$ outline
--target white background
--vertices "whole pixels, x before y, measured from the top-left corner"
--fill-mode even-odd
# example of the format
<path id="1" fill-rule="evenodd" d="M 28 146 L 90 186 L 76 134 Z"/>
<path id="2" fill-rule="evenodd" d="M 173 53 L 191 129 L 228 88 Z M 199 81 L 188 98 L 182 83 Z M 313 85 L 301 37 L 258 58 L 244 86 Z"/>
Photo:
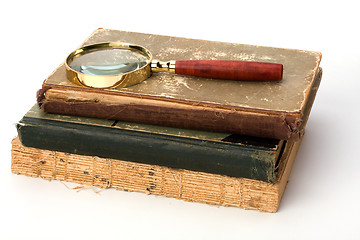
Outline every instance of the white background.
<path id="1" fill-rule="evenodd" d="M 359 95 L 360 89 L 359 6 L 356 1 L 225 1 L 127 1 L 39 1 L 8 1 L 0 4 L 1 60 L 1 121 L 0 202 L 0 239 L 192 239 L 360 239 L 360 184 Z M 10 174 L 10 140 L 16 136 L 15 124 L 35 102 L 35 93 L 45 78 L 89 35 L 98 27 L 210 40 L 319 51 L 323 54 L 322 66 L 324 71 L 323 78 L 307 126 L 307 132 L 294 165 L 292 173 L 278 212 L 272 214 L 227 207 L 218 207 L 155 196 L 111 190 L 105 190 L 97 194 L 90 189 L 78 192 L 69 189 L 61 182 L 38 179 Z"/>

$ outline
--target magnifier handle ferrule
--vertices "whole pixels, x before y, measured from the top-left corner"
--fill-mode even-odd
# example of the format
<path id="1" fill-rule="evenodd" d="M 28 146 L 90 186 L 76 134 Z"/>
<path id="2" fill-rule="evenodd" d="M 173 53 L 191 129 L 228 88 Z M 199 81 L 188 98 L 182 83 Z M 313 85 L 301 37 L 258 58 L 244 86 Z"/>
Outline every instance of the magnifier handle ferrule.
<path id="1" fill-rule="evenodd" d="M 269 63 L 259 62 L 239 61 L 217 60 L 186 60 L 184 61 L 176 61 L 175 68 L 175 73 L 177 74 L 194 76 L 201 77 L 220 79 L 238 80 L 247 81 L 278 81 L 282 80 L 283 72 L 283 64 Z"/>
<path id="2" fill-rule="evenodd" d="M 162 61 L 155 59 L 151 61 L 151 71 L 154 72 L 165 72 L 174 74 L 175 72 L 175 67 L 176 61 L 172 60 L 165 62 L 167 61 Z"/>

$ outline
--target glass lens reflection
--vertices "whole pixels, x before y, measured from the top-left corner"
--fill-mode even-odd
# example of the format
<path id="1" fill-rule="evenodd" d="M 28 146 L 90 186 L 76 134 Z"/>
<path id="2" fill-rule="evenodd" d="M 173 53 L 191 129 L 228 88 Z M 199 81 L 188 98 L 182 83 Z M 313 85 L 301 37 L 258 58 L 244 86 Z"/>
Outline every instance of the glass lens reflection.
<path id="1" fill-rule="evenodd" d="M 86 74 L 95 75 L 114 75 L 128 73 L 136 70 L 144 66 L 148 63 L 149 59 L 147 56 L 138 51 L 129 49 L 113 48 L 107 49 L 102 49 L 91 51 L 81 55 L 75 57 L 69 65 L 73 70 Z"/>

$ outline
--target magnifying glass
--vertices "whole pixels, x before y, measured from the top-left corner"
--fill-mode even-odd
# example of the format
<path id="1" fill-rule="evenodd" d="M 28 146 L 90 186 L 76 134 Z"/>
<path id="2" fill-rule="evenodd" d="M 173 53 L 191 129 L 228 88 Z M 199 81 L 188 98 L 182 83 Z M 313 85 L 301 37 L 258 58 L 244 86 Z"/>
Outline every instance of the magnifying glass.
<path id="1" fill-rule="evenodd" d="M 218 79 L 249 81 L 281 81 L 283 73 L 283 64 L 257 62 L 220 60 L 173 60 L 165 62 L 157 60 L 153 60 L 152 54 L 145 48 L 141 46 L 132 44 L 116 42 L 107 42 L 87 46 L 77 49 L 68 56 L 65 62 L 67 77 L 69 80 L 79 85 L 95 88 L 119 88 L 134 85 L 150 77 L 154 73 L 160 72 Z"/>

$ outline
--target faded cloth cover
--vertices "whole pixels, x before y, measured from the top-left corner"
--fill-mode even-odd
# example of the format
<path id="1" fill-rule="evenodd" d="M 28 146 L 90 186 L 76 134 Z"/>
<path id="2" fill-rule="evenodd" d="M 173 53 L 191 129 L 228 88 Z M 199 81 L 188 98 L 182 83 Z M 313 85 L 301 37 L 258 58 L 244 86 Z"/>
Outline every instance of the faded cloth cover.
<path id="1" fill-rule="evenodd" d="M 103 157 L 148 164 L 154 164 L 174 168 L 192 170 L 236 177 L 244 177 L 269 182 L 275 182 L 281 168 L 280 163 L 281 153 L 289 147 L 283 140 L 269 139 L 232 134 L 173 128 L 160 126 L 83 117 L 58 114 L 52 114 L 40 112 L 36 104 L 23 118 L 17 125 L 19 138 L 24 146 L 39 148 L 77 154 Z"/>
<path id="2" fill-rule="evenodd" d="M 276 183 L 270 183 L 244 178 L 235 178 L 221 175 L 181 169 L 175 169 L 161 166 L 89 156 L 45 150 L 23 146 L 17 137 L 12 142 L 12 157 L 11 168 L 13 173 L 34 177 L 40 177 L 47 180 L 57 180 L 73 182 L 103 188 L 114 188 L 119 190 L 134 191 L 181 199 L 186 201 L 237 207 L 268 212 L 276 212 L 285 189 L 300 142 L 292 143 L 292 147 L 285 151 L 282 160 L 285 164 Z"/>
<path id="3" fill-rule="evenodd" d="M 154 74 L 142 83 L 127 88 L 102 90 L 88 88 L 76 85 L 67 80 L 64 64 L 60 65 L 44 82 L 42 91 L 39 91 L 38 99 L 41 107 L 44 111 L 137 122 L 210 131 L 227 132 L 271 138 L 290 140 L 299 140 L 304 128 L 321 79 L 321 68 L 319 68 L 321 53 L 315 52 L 228 43 L 189 39 L 174 37 L 128 32 L 105 29 L 97 29 L 82 45 L 87 45 L 102 42 L 116 41 L 137 44 L 145 47 L 150 50 L 154 58 L 165 60 L 197 60 L 201 59 L 240 60 L 270 62 L 283 64 L 284 68 L 283 78 L 282 82 L 245 82 L 225 80 L 218 80 L 161 73 Z"/>

